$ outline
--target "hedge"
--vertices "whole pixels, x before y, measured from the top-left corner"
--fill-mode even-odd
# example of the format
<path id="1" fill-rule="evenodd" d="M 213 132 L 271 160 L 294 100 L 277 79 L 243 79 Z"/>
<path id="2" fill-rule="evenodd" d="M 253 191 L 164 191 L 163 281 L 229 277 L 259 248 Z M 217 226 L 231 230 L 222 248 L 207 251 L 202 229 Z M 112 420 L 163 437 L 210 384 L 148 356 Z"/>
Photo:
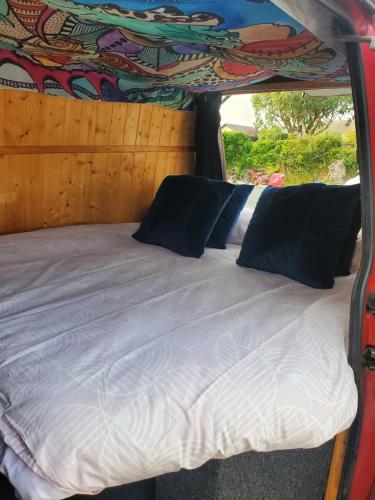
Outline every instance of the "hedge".
<path id="1" fill-rule="evenodd" d="M 262 172 L 267 175 L 278 172 L 285 173 L 286 185 L 300 184 L 306 182 L 323 181 L 327 179 L 329 165 L 338 160 L 343 160 L 346 168 L 347 178 L 355 176 L 358 170 L 355 133 L 351 132 L 342 136 L 338 134 L 327 132 L 317 135 L 300 138 L 291 135 L 283 134 L 271 129 L 260 133 L 258 140 L 253 142 L 244 132 L 224 132 L 223 134 L 228 174 L 235 180 L 248 180 L 250 171 Z"/>

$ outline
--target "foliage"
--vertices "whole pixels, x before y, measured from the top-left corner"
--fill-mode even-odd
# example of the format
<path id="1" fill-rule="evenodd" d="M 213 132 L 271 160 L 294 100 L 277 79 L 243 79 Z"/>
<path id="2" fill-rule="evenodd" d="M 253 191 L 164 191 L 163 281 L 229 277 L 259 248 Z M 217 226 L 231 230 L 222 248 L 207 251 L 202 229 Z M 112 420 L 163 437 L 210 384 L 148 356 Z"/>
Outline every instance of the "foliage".
<path id="1" fill-rule="evenodd" d="M 356 131 L 354 130 L 351 131 L 343 134 L 343 144 L 350 146 L 356 147 L 357 141 L 356 135 Z"/>
<path id="2" fill-rule="evenodd" d="M 273 129 L 269 135 L 264 130 L 259 134 L 260 138 L 254 142 L 243 132 L 223 132 L 228 174 L 233 180 L 246 181 L 253 175 L 253 171 L 269 175 L 280 172 L 285 174 L 286 185 L 290 185 L 318 181 L 323 181 L 327 178 L 329 165 L 338 160 L 343 160 L 347 171 L 347 178 L 354 177 L 358 169 L 356 151 L 355 134 L 350 133 L 342 137 L 338 134 L 326 132 L 318 135 L 299 137 L 292 135 L 278 134 Z M 281 138 L 272 140 L 268 138 L 276 136 Z"/>
<path id="3" fill-rule="evenodd" d="M 351 96 L 313 97 L 305 95 L 301 92 L 272 92 L 274 93 L 256 94 L 252 96 L 252 103 L 254 108 L 256 120 L 257 129 L 278 127 L 282 130 L 295 134 L 300 137 L 306 134 L 314 135 L 325 131 L 332 123 L 336 119 L 347 119 L 349 123 L 353 119 L 354 113 L 352 100 Z"/>
<path id="4" fill-rule="evenodd" d="M 272 141 L 276 140 L 287 139 L 288 137 L 288 133 L 284 132 L 280 127 L 276 126 L 272 126 L 272 127 L 260 130 L 258 136 L 260 140 L 268 140 Z"/>
<path id="5" fill-rule="evenodd" d="M 232 175 L 241 176 L 251 162 L 251 154 L 253 142 L 245 132 L 233 132 L 225 131 L 223 134 L 223 138 L 227 165 L 229 166 Z"/>

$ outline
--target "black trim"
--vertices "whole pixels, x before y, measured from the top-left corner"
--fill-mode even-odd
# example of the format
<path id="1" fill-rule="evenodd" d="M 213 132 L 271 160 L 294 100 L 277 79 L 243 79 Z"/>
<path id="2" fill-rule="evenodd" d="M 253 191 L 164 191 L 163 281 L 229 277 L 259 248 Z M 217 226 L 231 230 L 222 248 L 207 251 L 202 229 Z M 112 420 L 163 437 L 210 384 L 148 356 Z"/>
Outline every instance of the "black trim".
<path id="1" fill-rule="evenodd" d="M 317 3 L 324 7 L 328 10 L 336 17 L 340 19 L 340 21 L 344 21 L 350 25 L 350 28 L 349 26 L 350 31 L 354 33 L 354 31 L 352 27 L 352 21 L 346 10 L 338 4 L 336 0 L 317 0 Z"/>
<path id="2" fill-rule="evenodd" d="M 225 156 L 223 150 L 222 138 L 220 124 L 221 120 L 220 111 L 222 96 L 219 92 L 202 93 L 196 97 L 196 128 L 195 133 L 196 155 L 196 161 L 195 174 L 199 176 L 204 176 L 212 179 L 225 180 L 226 176 Z"/>
<path id="3" fill-rule="evenodd" d="M 368 293 L 367 302 L 367 307 L 369 311 L 373 314 L 375 314 L 375 292 L 370 292 Z"/>
<path id="4" fill-rule="evenodd" d="M 362 357 L 362 362 L 363 366 L 364 366 L 371 370 L 375 370 L 375 346 L 371 345 L 373 346 L 367 346 L 364 351 Z"/>

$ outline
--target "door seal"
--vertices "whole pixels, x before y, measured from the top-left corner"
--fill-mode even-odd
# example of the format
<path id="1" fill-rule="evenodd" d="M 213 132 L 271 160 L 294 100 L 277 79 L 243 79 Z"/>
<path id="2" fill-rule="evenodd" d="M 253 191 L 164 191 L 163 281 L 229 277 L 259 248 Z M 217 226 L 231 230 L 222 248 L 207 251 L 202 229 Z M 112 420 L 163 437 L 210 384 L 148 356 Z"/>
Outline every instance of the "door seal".
<path id="1" fill-rule="evenodd" d="M 371 370 L 375 370 L 375 346 L 367 346 L 363 352 L 362 355 L 362 365 L 365 366 Z"/>
<path id="2" fill-rule="evenodd" d="M 367 303 L 367 309 L 371 314 L 375 314 L 375 292 L 371 292 L 368 294 Z"/>

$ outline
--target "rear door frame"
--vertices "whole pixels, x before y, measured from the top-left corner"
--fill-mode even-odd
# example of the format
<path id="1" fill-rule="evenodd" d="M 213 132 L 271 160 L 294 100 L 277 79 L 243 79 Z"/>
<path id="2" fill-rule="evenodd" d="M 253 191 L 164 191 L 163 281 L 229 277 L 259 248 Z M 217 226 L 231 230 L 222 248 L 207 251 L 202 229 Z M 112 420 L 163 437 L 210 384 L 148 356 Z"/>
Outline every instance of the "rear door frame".
<path id="1" fill-rule="evenodd" d="M 364 352 L 368 346 L 375 346 L 375 315 L 369 306 L 371 297 L 375 295 L 374 236 L 374 220 L 375 166 L 373 162 L 375 155 L 375 50 L 370 50 L 369 37 L 375 36 L 375 4 L 370 0 L 317 0 L 334 14 L 337 20 L 338 36 L 345 40 L 351 77 L 357 136 L 359 164 L 360 165 L 363 246 L 361 265 L 352 293 L 349 348 L 348 358 L 354 372 L 359 398 L 357 416 L 349 431 L 344 463 L 341 479 L 339 499 L 366 500 L 375 495 L 375 464 L 374 460 L 375 440 L 375 371 L 365 364 Z"/>

